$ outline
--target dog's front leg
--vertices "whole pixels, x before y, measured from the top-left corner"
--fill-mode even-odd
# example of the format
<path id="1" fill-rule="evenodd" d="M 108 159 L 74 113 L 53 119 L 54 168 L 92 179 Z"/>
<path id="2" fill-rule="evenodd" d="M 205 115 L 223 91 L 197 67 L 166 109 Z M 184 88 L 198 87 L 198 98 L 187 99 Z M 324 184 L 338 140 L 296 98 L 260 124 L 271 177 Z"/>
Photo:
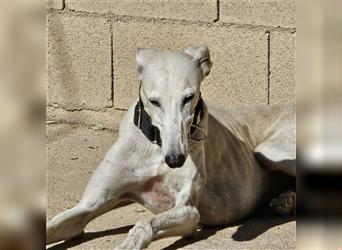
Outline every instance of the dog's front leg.
<path id="1" fill-rule="evenodd" d="M 196 207 L 188 205 L 183 206 L 179 206 L 164 212 L 153 217 L 152 218 L 140 221 L 130 230 L 128 235 L 124 242 L 116 249 L 141 249 L 145 247 L 154 239 L 158 237 L 163 237 L 180 235 L 183 236 L 193 235 L 197 230 L 198 223 L 200 218 L 199 213 Z"/>
<path id="2" fill-rule="evenodd" d="M 48 244 L 71 238 L 81 234 L 88 223 L 95 218 L 115 208 L 123 201 L 122 196 L 127 190 L 127 186 L 131 186 L 135 181 L 130 179 L 130 163 L 129 158 L 126 153 L 128 151 L 126 142 L 118 140 L 112 147 L 107 154 L 105 158 L 92 176 L 89 182 L 80 202 L 73 207 L 57 215 L 47 224 L 46 241 Z"/>

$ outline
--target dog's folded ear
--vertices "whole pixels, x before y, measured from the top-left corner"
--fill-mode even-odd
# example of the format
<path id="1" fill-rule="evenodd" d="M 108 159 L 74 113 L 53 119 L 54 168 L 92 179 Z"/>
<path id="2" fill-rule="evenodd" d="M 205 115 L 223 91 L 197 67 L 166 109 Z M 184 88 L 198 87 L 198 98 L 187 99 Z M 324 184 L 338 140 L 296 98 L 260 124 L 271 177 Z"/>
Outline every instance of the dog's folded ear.
<path id="1" fill-rule="evenodd" d="M 138 48 L 136 54 L 136 68 L 139 74 L 139 77 L 142 78 L 142 73 L 145 66 L 147 62 L 150 59 L 158 52 L 158 50 L 147 48 Z"/>
<path id="2" fill-rule="evenodd" d="M 192 47 L 185 50 L 184 52 L 192 56 L 195 61 L 197 61 L 202 71 L 203 75 L 203 77 L 207 76 L 210 72 L 210 71 L 212 64 L 211 60 L 210 59 L 210 54 L 209 50 L 207 46 L 201 46 L 199 47 Z"/>

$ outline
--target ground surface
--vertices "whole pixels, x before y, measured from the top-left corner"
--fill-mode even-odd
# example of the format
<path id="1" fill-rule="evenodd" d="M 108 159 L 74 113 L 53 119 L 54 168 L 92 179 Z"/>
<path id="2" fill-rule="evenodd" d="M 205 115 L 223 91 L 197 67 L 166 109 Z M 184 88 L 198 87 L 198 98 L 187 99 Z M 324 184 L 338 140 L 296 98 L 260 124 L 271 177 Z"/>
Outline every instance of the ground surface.
<path id="1" fill-rule="evenodd" d="M 49 124 L 48 130 L 48 220 L 60 212 L 73 206 L 79 200 L 92 173 L 116 138 L 116 133 L 96 127 L 87 127 L 65 124 Z M 154 241 L 148 249 L 287 249 L 295 249 L 296 243 L 296 223 L 293 217 L 282 218 L 267 213 L 242 221 L 236 225 L 229 227 L 204 229 L 200 231 L 195 239 L 183 239 L 179 237 L 175 237 Z M 140 219 L 148 217 L 152 214 L 136 203 L 110 212 L 92 221 L 86 228 L 86 232 L 82 237 L 50 246 L 48 249 L 112 249 L 124 239 L 129 229 Z"/>

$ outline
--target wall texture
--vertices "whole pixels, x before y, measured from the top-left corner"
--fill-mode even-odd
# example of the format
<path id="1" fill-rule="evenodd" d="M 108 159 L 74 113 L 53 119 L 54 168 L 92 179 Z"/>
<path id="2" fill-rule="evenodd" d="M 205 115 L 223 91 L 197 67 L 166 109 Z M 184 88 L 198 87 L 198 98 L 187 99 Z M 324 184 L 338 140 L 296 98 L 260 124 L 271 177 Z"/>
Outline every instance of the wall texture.
<path id="1" fill-rule="evenodd" d="M 213 64 L 212 71 L 203 84 L 202 93 L 205 99 L 227 106 L 245 106 L 257 104 L 270 104 L 295 101 L 295 0 L 124 0 L 48 0 L 48 15 L 47 19 L 48 35 L 47 43 L 48 59 L 48 88 L 47 117 L 52 121 L 82 123 L 97 125 L 104 128 L 117 129 L 121 117 L 137 96 L 138 90 L 138 79 L 134 69 L 136 48 L 143 47 L 181 50 L 189 47 L 205 44 L 210 48 Z"/>

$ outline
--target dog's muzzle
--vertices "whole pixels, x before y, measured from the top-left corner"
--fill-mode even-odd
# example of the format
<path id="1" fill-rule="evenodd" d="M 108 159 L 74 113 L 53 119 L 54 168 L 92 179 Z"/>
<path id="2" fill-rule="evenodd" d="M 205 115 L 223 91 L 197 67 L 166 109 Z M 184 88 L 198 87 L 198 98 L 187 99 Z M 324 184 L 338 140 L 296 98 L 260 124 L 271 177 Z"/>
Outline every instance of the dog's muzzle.
<path id="1" fill-rule="evenodd" d="M 181 154 L 178 154 L 174 155 L 166 155 L 165 157 L 165 161 L 170 168 L 177 168 L 182 167 L 186 159 L 185 155 Z"/>

